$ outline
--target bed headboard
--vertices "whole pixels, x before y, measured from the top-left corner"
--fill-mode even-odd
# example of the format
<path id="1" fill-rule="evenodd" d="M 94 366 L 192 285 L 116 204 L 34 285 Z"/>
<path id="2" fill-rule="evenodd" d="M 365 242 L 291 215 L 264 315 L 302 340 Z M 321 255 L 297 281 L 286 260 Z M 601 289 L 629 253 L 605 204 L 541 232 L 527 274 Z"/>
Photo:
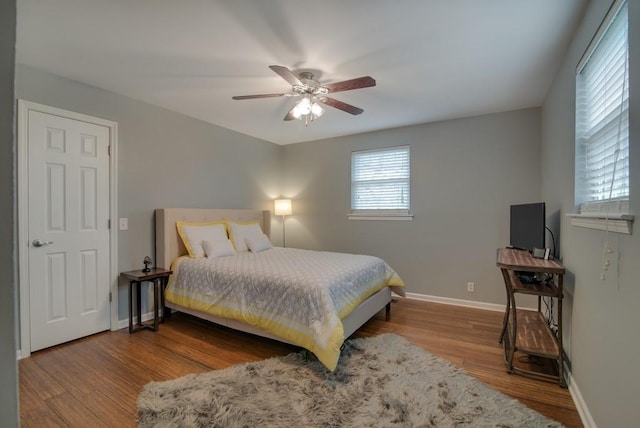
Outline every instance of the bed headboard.
<path id="1" fill-rule="evenodd" d="M 261 228 L 266 235 L 270 238 L 271 226 L 271 212 L 267 210 L 229 209 L 206 209 L 184 208 L 160 208 L 155 210 L 156 257 L 156 266 L 169 269 L 171 264 L 174 259 L 182 255 L 186 255 L 187 252 L 177 232 L 176 222 L 180 220 L 185 221 L 200 221 L 225 220 L 239 221 L 243 222 L 250 221 L 259 221 Z"/>

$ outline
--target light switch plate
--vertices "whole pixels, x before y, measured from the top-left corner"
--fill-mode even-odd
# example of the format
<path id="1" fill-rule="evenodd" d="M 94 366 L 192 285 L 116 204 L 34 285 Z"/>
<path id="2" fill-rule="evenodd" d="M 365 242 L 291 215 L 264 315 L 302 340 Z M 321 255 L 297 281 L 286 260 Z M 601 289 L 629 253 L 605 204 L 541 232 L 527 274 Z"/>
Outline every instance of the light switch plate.
<path id="1" fill-rule="evenodd" d="M 128 218 L 120 218 L 119 221 L 119 230 L 128 230 Z"/>

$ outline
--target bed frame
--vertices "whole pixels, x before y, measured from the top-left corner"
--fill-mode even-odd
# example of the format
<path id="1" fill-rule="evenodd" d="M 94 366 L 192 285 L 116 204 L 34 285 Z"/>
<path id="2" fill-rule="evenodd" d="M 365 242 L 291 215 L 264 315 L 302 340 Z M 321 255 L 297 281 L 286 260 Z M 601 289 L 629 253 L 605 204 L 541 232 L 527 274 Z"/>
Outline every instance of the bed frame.
<path id="1" fill-rule="evenodd" d="M 156 266 L 168 268 L 177 257 L 188 254 L 177 232 L 176 222 L 180 220 L 185 221 L 210 221 L 223 219 L 237 221 L 258 221 L 264 233 L 270 237 L 271 233 L 271 211 L 236 209 L 203 209 L 181 208 L 161 208 L 155 210 L 156 248 Z M 378 312 L 384 308 L 386 309 L 386 318 L 389 320 L 391 296 L 391 291 L 389 287 L 385 287 L 362 303 L 348 316 L 343 321 L 344 335 L 346 339 Z M 254 326 L 238 321 L 223 318 L 186 308 L 166 301 L 166 307 L 175 310 L 189 314 L 230 328 L 287 343 L 289 342 Z"/>

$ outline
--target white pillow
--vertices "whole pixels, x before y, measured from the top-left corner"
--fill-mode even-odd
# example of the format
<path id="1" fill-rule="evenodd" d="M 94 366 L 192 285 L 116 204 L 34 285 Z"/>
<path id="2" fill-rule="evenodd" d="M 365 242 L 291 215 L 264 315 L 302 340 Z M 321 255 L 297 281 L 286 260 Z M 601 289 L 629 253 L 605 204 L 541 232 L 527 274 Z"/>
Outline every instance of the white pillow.
<path id="1" fill-rule="evenodd" d="M 235 255 L 236 253 L 229 239 L 223 239 L 225 240 L 205 241 L 204 240 L 203 245 L 207 258 L 214 258 Z"/>
<path id="2" fill-rule="evenodd" d="M 272 245 L 268 237 L 262 232 L 261 236 L 253 236 L 245 238 L 245 241 L 248 247 L 251 252 L 255 253 L 272 248 Z"/>
<path id="3" fill-rule="evenodd" d="M 249 249 L 246 243 L 246 238 L 259 237 L 263 234 L 262 230 L 257 222 L 246 224 L 230 222 L 228 224 L 230 238 L 236 251 L 241 252 L 248 251 Z"/>
<path id="4" fill-rule="evenodd" d="M 181 237 L 190 257 L 197 258 L 204 257 L 205 254 L 202 242 L 207 241 L 227 240 L 227 234 L 224 221 L 206 222 L 188 222 L 178 221 L 176 223 L 179 235 Z"/>

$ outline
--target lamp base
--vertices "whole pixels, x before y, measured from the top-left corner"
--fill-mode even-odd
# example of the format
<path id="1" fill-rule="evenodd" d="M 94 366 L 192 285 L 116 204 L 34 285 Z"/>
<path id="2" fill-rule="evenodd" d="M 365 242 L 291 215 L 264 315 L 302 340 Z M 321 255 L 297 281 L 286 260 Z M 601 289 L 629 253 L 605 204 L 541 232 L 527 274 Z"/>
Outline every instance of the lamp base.
<path id="1" fill-rule="evenodd" d="M 283 248 L 286 248 L 285 233 L 285 222 L 286 220 L 285 215 L 282 215 L 282 219 L 283 235 Z"/>

